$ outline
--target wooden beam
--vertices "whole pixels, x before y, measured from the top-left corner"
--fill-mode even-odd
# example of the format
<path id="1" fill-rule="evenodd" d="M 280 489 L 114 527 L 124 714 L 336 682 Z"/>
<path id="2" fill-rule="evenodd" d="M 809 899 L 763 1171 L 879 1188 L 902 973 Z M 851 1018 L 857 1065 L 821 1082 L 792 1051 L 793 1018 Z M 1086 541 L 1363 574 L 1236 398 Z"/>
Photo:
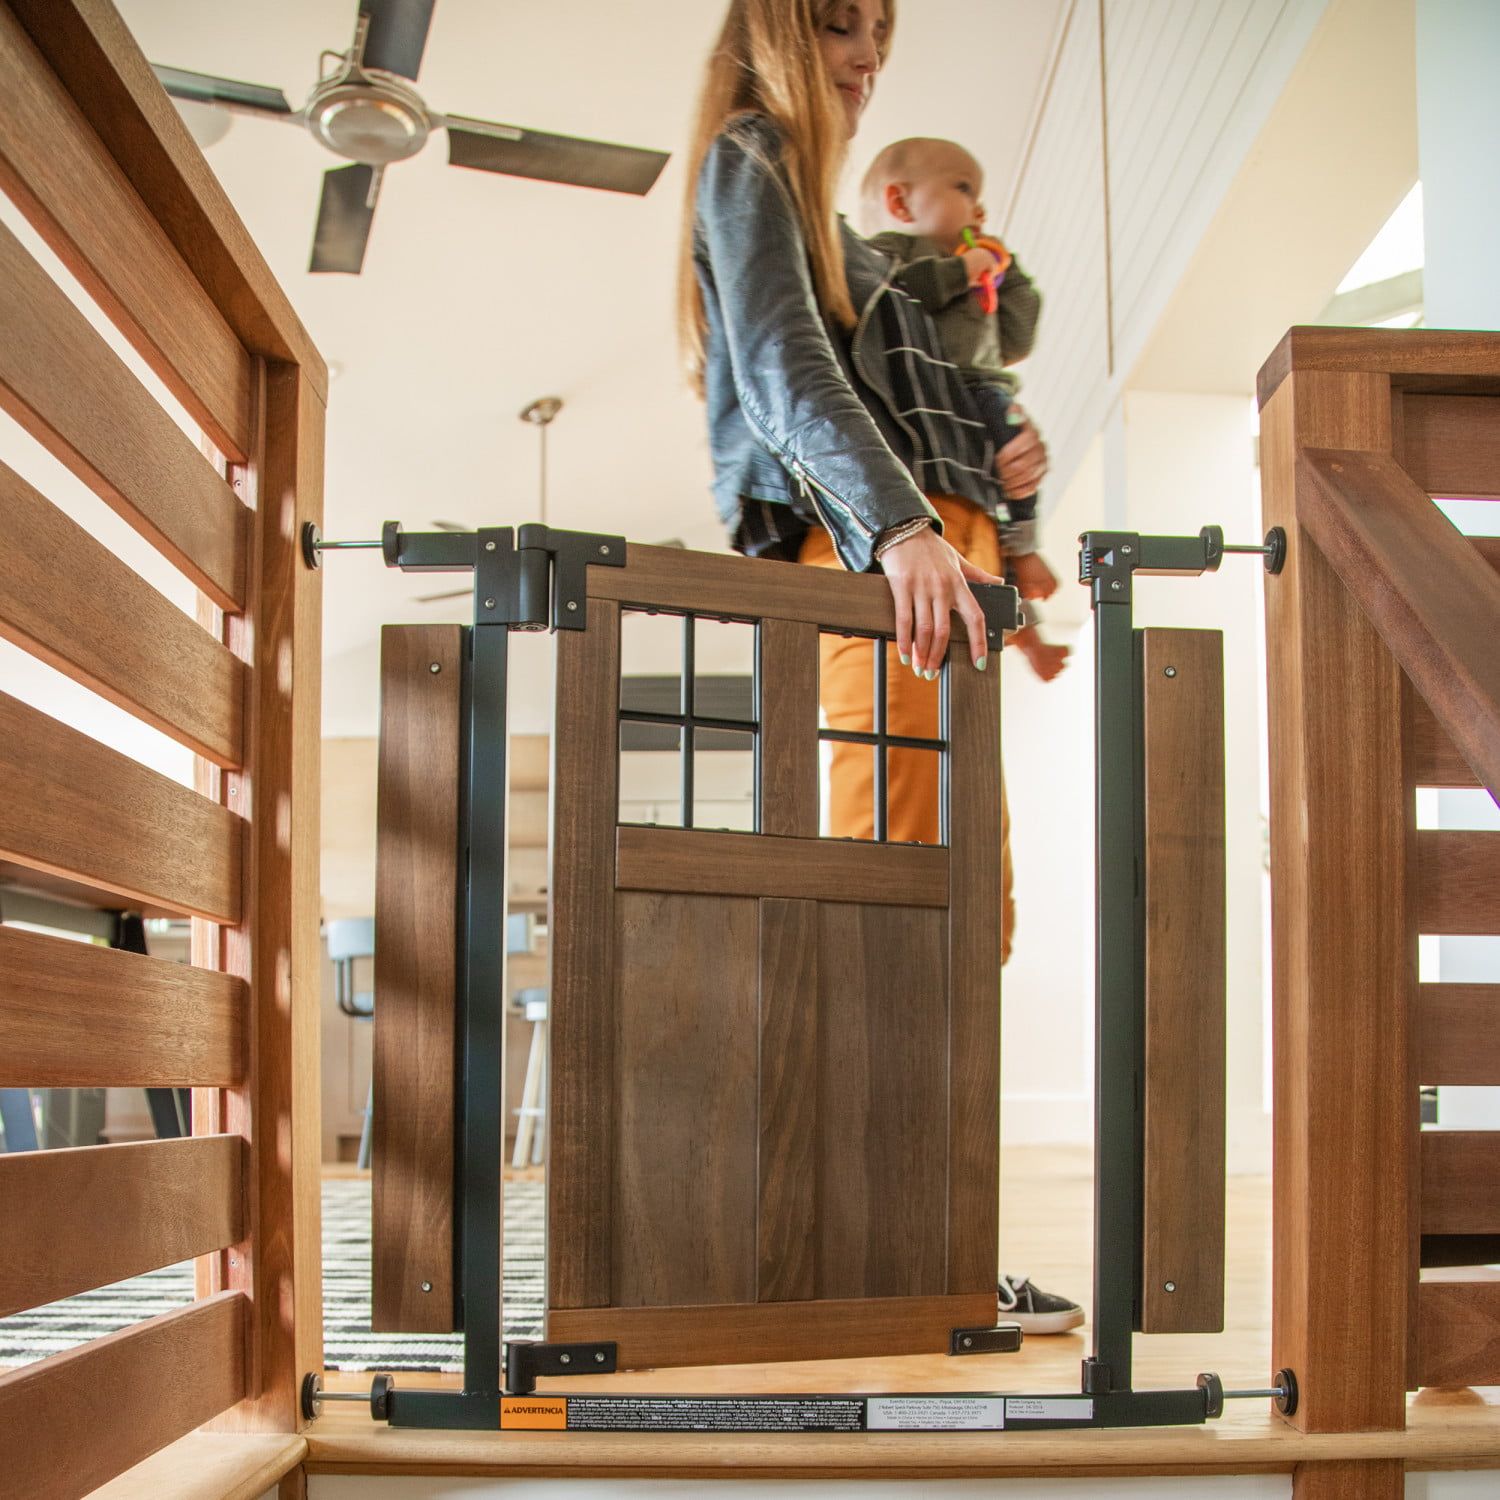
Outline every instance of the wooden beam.
<path id="1" fill-rule="evenodd" d="M 1297 1464 L 1293 1471 L 1292 1500 L 1402 1500 L 1405 1493 L 1405 1463 L 1399 1459 L 1305 1461 Z"/>
<path id="2" fill-rule="evenodd" d="M 1500 499 L 1500 396 L 1444 396 L 1407 393 L 1400 397 L 1399 441 L 1396 456 L 1417 485 L 1427 493 L 1436 497 Z"/>
<path id="3" fill-rule="evenodd" d="M 237 1137 L 221 1136 L 0 1154 L 0 1194 L 8 1208 L 0 1218 L 0 1317 L 110 1284 L 219 1249 L 240 1239 L 244 1225 L 242 1143 Z"/>
<path id="4" fill-rule="evenodd" d="M 298 1472 L 308 1446 L 302 1437 L 282 1434 L 227 1434 L 195 1431 L 163 1448 L 90 1494 L 89 1500 L 239 1500 L 258 1500 L 290 1473 Z"/>
<path id="5" fill-rule="evenodd" d="M 1421 1386 L 1459 1387 L 1500 1384 L 1500 1281 L 1491 1273 L 1483 1279 L 1454 1280 L 1423 1279 L 1418 1298 L 1418 1348 L 1417 1381 Z"/>
<path id="6" fill-rule="evenodd" d="M 249 353 L 299 364 L 320 403 L 327 403 L 327 368 L 303 325 L 114 5 L 108 0 L 6 0 L 126 178 Z"/>
<path id="7" fill-rule="evenodd" d="M 241 758 L 245 667 L 227 649 L 6 466 L 0 462 L 0 527 L 7 538 L 6 567 L 0 574 L 0 634 L 220 766 L 236 766 Z"/>
<path id="8" fill-rule="evenodd" d="M 251 359 L 214 304 L 11 11 L 0 6 L 0 182 L 67 267 L 227 456 L 239 462 L 247 459 L 253 425 Z"/>
<path id="9" fill-rule="evenodd" d="M 244 980 L 200 968 L 8 927 L 0 927 L 0 1031 L 6 1039 L 0 1054 L 0 1087 L 231 1086 L 243 1080 L 246 1064 L 248 993 Z"/>
<path id="10" fill-rule="evenodd" d="M 0 857 L 53 874 L 69 876 L 130 902 L 143 901 L 218 921 L 239 920 L 241 819 L 178 784 L 6 695 L 0 693 L 0 777 L 8 791 L 0 803 Z"/>
<path id="11" fill-rule="evenodd" d="M 819 832 L 818 699 L 818 630 L 809 624 L 777 619 L 763 619 L 758 632 L 760 701 L 761 833 L 814 838 Z"/>
<path id="12" fill-rule="evenodd" d="M 0 347 L 0 406 L 218 604 L 232 610 L 243 606 L 247 512 L 228 485 L 7 228 L 0 226 L 0 322 L 7 330 Z"/>
<path id="13" fill-rule="evenodd" d="M 1148 629 L 1141 632 L 1144 757 L 1145 1014 L 1144 1178 L 1140 1332 L 1151 1333 L 1219 1332 L 1223 1330 L 1225 1241 L 1226 916 L 1222 635 L 1217 631 Z"/>
<path id="14" fill-rule="evenodd" d="M 386 626 L 381 633 L 380 723 L 377 814 L 372 1231 L 372 1329 L 441 1333 L 455 1328 L 454 1237 L 455 1026 L 461 737 L 462 630 L 456 625 Z"/>
<path id="15" fill-rule="evenodd" d="M 1480 780 L 1459 752 L 1419 693 L 1413 687 L 1408 695 L 1410 716 L 1408 748 L 1414 785 L 1419 787 L 1468 788 L 1481 786 Z"/>
<path id="16" fill-rule="evenodd" d="M 1500 935 L 1500 831 L 1433 829 L 1417 833 L 1418 881 L 1416 890 L 1418 927 L 1423 934 Z"/>
<path id="17" fill-rule="evenodd" d="M 1423 1085 L 1500 1086 L 1500 984 L 1423 984 L 1418 989 L 1417 1012 L 1418 1082 Z"/>
<path id="18" fill-rule="evenodd" d="M 945 848 L 861 843 L 623 825 L 618 829 L 615 883 L 620 889 L 819 900 L 834 891 L 846 902 L 946 908 L 949 898 L 949 852 Z"/>
<path id="19" fill-rule="evenodd" d="M 0 1376 L 0 1450 L 6 1454 L 6 1486 L 29 1500 L 75 1500 L 239 1401 L 244 1389 L 242 1342 L 247 1308 L 244 1296 L 226 1292 Z"/>
<path id="20" fill-rule="evenodd" d="M 1426 1235 L 1486 1235 L 1500 1232 L 1500 1131 L 1427 1130 L 1420 1133 L 1421 1229 Z"/>
<path id="21" fill-rule="evenodd" d="M 1500 797 L 1500 654 L 1493 648 L 1500 625 L 1500 579 L 1389 454 L 1308 446 L 1303 449 L 1297 463 L 1299 519 L 1463 755 L 1495 796 Z"/>
<path id="22" fill-rule="evenodd" d="M 1280 384 L 1262 414 L 1262 474 L 1266 524 L 1286 527 L 1291 544 L 1285 570 L 1266 584 L 1270 724 L 1274 1086 L 1273 1366 L 1296 1369 L 1304 1395 L 1292 1422 L 1303 1431 L 1356 1431 L 1405 1425 L 1409 1266 L 1414 1262 L 1407 1198 L 1409 1141 L 1416 1135 L 1415 1094 L 1407 1074 L 1408 1005 L 1415 982 L 1416 940 L 1407 920 L 1407 781 L 1401 748 L 1402 678 L 1392 655 L 1300 523 L 1307 490 L 1297 451 L 1308 444 L 1383 452 L 1390 448 L 1390 384 L 1384 376 L 1298 370 Z"/>
<path id="23" fill-rule="evenodd" d="M 1451 394 L 1500 395 L 1500 338 L 1495 333 L 1434 330 L 1392 330 L 1298 326 L 1290 329 L 1260 370 L 1257 381 L 1258 403 L 1264 410 L 1287 376 L 1295 372 L 1359 377 L 1378 371 L 1398 390 Z"/>

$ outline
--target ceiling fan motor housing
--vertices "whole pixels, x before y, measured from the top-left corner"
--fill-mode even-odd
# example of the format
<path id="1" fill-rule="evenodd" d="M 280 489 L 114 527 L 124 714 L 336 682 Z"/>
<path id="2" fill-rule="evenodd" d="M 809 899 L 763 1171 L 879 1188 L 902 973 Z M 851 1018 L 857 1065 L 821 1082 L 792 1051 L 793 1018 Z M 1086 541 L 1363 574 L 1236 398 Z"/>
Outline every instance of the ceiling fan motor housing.
<path id="1" fill-rule="evenodd" d="M 304 112 L 309 130 L 318 141 L 337 156 L 378 168 L 413 156 L 424 147 L 434 123 L 419 95 L 406 81 L 386 72 L 351 68 L 315 87 Z"/>

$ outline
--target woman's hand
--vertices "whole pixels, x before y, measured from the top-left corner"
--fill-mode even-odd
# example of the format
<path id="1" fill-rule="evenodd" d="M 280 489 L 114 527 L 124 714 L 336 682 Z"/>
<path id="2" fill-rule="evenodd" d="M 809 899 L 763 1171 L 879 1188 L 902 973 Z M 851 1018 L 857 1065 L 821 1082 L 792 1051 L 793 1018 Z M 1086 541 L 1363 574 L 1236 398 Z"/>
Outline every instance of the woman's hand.
<path id="1" fill-rule="evenodd" d="M 998 453 L 995 464 L 996 474 L 1006 494 L 1019 499 L 1035 494 L 1048 468 L 1047 449 L 1028 419 L 1017 433 Z M 1012 413 L 1019 409 L 1012 405 Z"/>
<path id="2" fill-rule="evenodd" d="M 972 663 L 982 671 L 988 655 L 987 628 L 982 610 L 967 584 L 971 582 L 998 584 L 1004 581 L 968 562 L 929 526 L 887 550 L 880 559 L 894 599 L 897 643 L 903 665 L 910 664 L 916 675 L 934 679 L 946 656 L 950 634 L 950 615 L 956 611 L 965 623 Z"/>

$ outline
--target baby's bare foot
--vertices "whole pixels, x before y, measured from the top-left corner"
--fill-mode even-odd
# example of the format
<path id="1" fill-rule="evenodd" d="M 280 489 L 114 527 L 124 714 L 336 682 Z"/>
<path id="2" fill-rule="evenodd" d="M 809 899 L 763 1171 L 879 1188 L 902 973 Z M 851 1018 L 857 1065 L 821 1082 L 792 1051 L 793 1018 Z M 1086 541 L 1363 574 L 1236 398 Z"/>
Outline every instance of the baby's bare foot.
<path id="1" fill-rule="evenodd" d="M 1046 642 L 1035 628 L 1028 628 L 1015 633 L 1012 644 L 1019 648 L 1034 672 L 1044 682 L 1054 680 L 1066 666 L 1071 651 L 1066 645 Z"/>

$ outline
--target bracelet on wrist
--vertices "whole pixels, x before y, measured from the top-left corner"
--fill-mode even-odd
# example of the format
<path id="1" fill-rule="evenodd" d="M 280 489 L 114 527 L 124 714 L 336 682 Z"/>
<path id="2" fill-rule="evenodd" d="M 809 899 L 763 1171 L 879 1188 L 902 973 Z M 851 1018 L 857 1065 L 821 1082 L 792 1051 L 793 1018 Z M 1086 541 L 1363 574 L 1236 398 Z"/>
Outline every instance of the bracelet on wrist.
<path id="1" fill-rule="evenodd" d="M 930 517 L 920 516 L 894 525 L 886 529 L 877 540 L 873 552 L 874 559 L 878 560 L 893 547 L 909 539 L 922 530 L 931 527 Z"/>

